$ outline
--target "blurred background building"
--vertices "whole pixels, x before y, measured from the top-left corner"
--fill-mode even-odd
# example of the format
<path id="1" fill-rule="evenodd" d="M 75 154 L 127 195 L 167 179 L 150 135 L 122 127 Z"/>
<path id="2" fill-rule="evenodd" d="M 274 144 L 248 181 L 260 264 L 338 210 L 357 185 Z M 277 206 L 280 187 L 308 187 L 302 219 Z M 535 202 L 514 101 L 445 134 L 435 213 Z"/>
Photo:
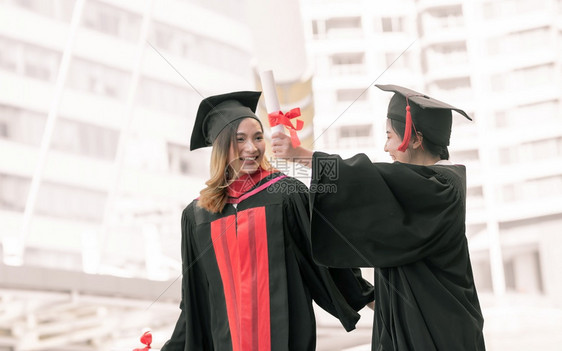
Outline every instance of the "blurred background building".
<path id="1" fill-rule="evenodd" d="M 203 97 L 228 91 L 257 89 L 253 30 L 245 16 L 258 16 L 240 0 L 169 0 L 151 1 L 117 0 L 0 0 L 0 269 L 0 350 L 75 351 L 127 350 L 136 347 L 143 327 L 153 328 L 156 348 L 169 336 L 178 315 L 180 265 L 179 228 L 181 210 L 200 192 L 207 174 L 209 150 L 188 151 L 189 136 L 196 108 Z M 301 0 L 305 42 L 311 68 L 301 78 L 314 85 L 314 136 L 304 146 L 349 156 L 363 151 L 375 161 L 389 161 L 383 150 L 386 106 L 390 95 L 370 86 L 374 83 L 394 83 L 411 87 L 466 110 L 475 122 L 454 118 L 451 160 L 468 165 L 468 201 L 467 230 L 475 277 L 486 317 L 485 331 L 489 350 L 557 350 L 562 340 L 562 276 L 556 270 L 562 266 L 562 148 L 562 0 L 402 0 L 384 3 L 364 0 Z M 364 350 L 369 342 L 372 312 L 366 311 L 357 331 L 345 335 L 331 317 L 319 311 L 319 350 Z"/>

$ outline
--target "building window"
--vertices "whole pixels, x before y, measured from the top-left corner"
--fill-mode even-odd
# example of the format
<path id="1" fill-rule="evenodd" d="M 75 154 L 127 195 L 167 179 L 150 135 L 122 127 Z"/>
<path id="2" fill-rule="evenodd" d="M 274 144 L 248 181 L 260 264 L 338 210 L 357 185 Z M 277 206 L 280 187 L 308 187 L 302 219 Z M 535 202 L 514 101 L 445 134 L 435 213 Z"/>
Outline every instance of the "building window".
<path id="1" fill-rule="evenodd" d="M 476 186 L 474 187 L 469 187 L 467 190 L 467 207 L 470 209 L 480 209 L 484 208 L 485 204 L 484 199 L 483 190 L 482 186 Z"/>
<path id="2" fill-rule="evenodd" d="M 352 17 L 336 17 L 328 18 L 323 21 L 318 21 L 317 28 L 316 28 L 319 37 L 324 37 L 324 34 L 330 38 L 358 38 L 362 36 L 362 26 L 361 17 L 357 16 Z"/>
<path id="3" fill-rule="evenodd" d="M 491 0 L 483 4 L 483 13 L 485 19 L 492 19 L 510 17 L 517 15 L 522 15 L 537 11 L 545 11 L 549 8 L 547 0 L 517 0 L 503 1 Z"/>
<path id="4" fill-rule="evenodd" d="M 338 102 L 349 103 L 357 101 L 367 101 L 368 99 L 368 90 L 362 89 L 338 89 L 336 92 L 336 98 Z"/>
<path id="5" fill-rule="evenodd" d="M 491 55 L 502 55 L 520 53 L 524 50 L 538 50 L 543 49 L 549 46 L 551 42 L 550 30 L 547 26 L 540 28 L 535 28 L 530 30 L 520 31 L 501 36 L 488 39 L 486 44 L 488 53 Z"/>
<path id="6" fill-rule="evenodd" d="M 516 70 L 513 72 L 516 79 L 513 83 L 517 84 L 517 87 L 534 87 L 543 85 L 551 83 L 555 72 L 555 68 L 554 64 L 547 64 L 545 65 L 539 65 L 522 69 Z"/>
<path id="7" fill-rule="evenodd" d="M 554 64 L 546 64 L 544 65 L 539 65 L 516 70 L 495 75 L 491 77 L 491 86 L 493 91 L 501 91 L 534 88 L 551 83 L 551 80 L 554 75 L 555 69 Z"/>
<path id="8" fill-rule="evenodd" d="M 9 137 L 8 136 L 8 123 L 9 122 L 0 120 L 0 137 L 5 138 Z"/>
<path id="9" fill-rule="evenodd" d="M 332 64 L 335 65 L 351 65 L 355 64 L 355 65 L 364 63 L 364 53 L 338 53 L 340 54 L 335 54 L 331 56 Z"/>
<path id="10" fill-rule="evenodd" d="M 338 129 L 339 133 L 338 133 L 340 138 L 358 138 L 371 137 L 372 133 L 372 125 L 351 125 L 347 126 L 343 126 Z"/>
<path id="11" fill-rule="evenodd" d="M 313 20 L 311 24 L 312 26 L 312 30 L 313 38 L 316 39 L 325 39 L 326 37 L 327 32 L 326 27 L 326 20 L 324 19 L 316 19 L 318 20 Z"/>
<path id="12" fill-rule="evenodd" d="M 6 138 L 12 141 L 24 143 L 39 146 L 43 135 L 46 121 L 46 116 L 41 114 L 7 105 L 0 105 L 0 124 L 2 127 L 2 137 Z"/>
<path id="13" fill-rule="evenodd" d="M 142 16 L 93 0 L 88 0 L 84 6 L 82 23 L 86 27 L 97 31 L 106 34 L 121 38 L 127 40 L 134 41 L 138 39 L 141 27 L 142 20 Z"/>
<path id="14" fill-rule="evenodd" d="M 386 33 L 393 32 L 404 32 L 405 30 L 404 24 L 405 22 L 405 17 L 383 17 L 381 19 L 382 31 Z"/>
<path id="15" fill-rule="evenodd" d="M 466 43 L 462 42 L 435 45 L 425 52 L 426 57 L 431 69 L 441 69 L 439 68 L 455 65 L 464 65 L 468 63 L 468 55 Z"/>
<path id="16" fill-rule="evenodd" d="M 6 38 L 0 37 L 0 68 L 8 71 L 17 72 L 18 64 L 20 53 L 20 45 L 15 41 Z"/>
<path id="17" fill-rule="evenodd" d="M 449 101 L 454 104 L 455 101 L 463 101 L 472 96 L 471 81 L 470 77 L 459 77 L 456 78 L 436 80 L 428 84 L 428 91 L 434 97 L 443 101 Z M 466 118 L 460 117 L 453 120 L 460 125 L 469 121 L 470 120 L 462 121 L 461 120 Z M 470 116 L 469 111 L 466 112 Z"/>
<path id="18" fill-rule="evenodd" d="M 68 77 L 68 86 L 73 88 L 108 97 L 120 99 L 125 99 L 130 82 L 130 75 L 123 71 L 81 59 L 77 58 L 71 62 Z"/>
<path id="19" fill-rule="evenodd" d="M 24 75 L 28 77 L 45 81 L 54 81 L 58 71 L 61 55 L 54 51 L 37 46 L 0 37 L 0 68 L 13 72 L 20 75 Z"/>
<path id="20" fill-rule="evenodd" d="M 24 210 L 30 186 L 30 179 L 11 175 L 4 174 L 0 173 L 0 209 L 21 212 Z"/>
<path id="21" fill-rule="evenodd" d="M 10 2 L 15 5 L 30 11 L 41 14 L 49 16 L 52 14 L 54 5 L 52 0 L 11 0 Z"/>
<path id="22" fill-rule="evenodd" d="M 385 62 L 387 67 L 394 69 L 412 69 L 412 63 L 411 54 L 407 52 L 386 52 L 385 55 Z"/>
<path id="23" fill-rule="evenodd" d="M 361 17 L 337 17 L 335 18 L 329 18 L 325 20 L 326 26 L 326 30 L 329 31 L 335 29 L 361 29 Z"/>
<path id="24" fill-rule="evenodd" d="M 57 74 L 61 57 L 59 53 L 50 50 L 35 46 L 23 44 L 23 53 L 22 57 L 23 61 L 23 72 L 26 76 L 37 79 L 54 82 Z"/>
<path id="25" fill-rule="evenodd" d="M 332 73 L 337 74 L 359 74 L 364 73 L 365 69 L 364 63 L 365 63 L 365 53 L 337 53 L 339 54 L 334 54 L 330 57 L 331 61 L 331 69 Z"/>
<path id="26" fill-rule="evenodd" d="M 534 123 L 556 124 L 561 122 L 558 121 L 562 118 L 558 112 L 558 106 L 559 102 L 556 100 L 551 100 L 525 105 L 521 105 L 511 109 L 498 111 L 495 114 L 495 123 L 497 128 L 527 127 L 529 122 L 529 116 L 532 116 Z"/>
<path id="27" fill-rule="evenodd" d="M 183 145 L 168 142 L 167 147 L 169 166 L 169 170 L 174 173 L 187 175 L 205 177 L 208 173 L 207 167 L 204 166 L 207 165 L 208 154 L 202 153 L 190 153 L 188 147 Z"/>
<path id="28" fill-rule="evenodd" d="M 207 37 L 200 36 L 162 23 L 155 22 L 149 34 L 149 42 L 158 48 L 183 58 L 194 61 L 217 68 L 229 70 L 233 67 L 247 67 L 248 71 L 240 70 L 236 73 L 243 75 L 251 75 L 250 67 L 251 55 L 243 50 Z"/>
<path id="29" fill-rule="evenodd" d="M 462 27 L 464 24 L 464 18 L 461 6 L 453 6 L 451 7 L 445 7 L 433 9 L 428 11 L 426 16 L 424 16 L 424 26 L 428 29 L 448 29 Z"/>
<path id="30" fill-rule="evenodd" d="M 5 2 L 10 3 L 21 8 L 31 11 L 38 14 L 66 22 L 70 22 L 73 10 L 75 4 L 75 0 L 5 0 Z"/>
<path id="31" fill-rule="evenodd" d="M 501 195 L 503 202 L 519 202 L 531 200 L 538 200 L 542 198 L 548 198 L 559 197 L 562 193 L 562 176 L 550 176 L 512 184 L 508 184 L 502 187 Z"/>
<path id="32" fill-rule="evenodd" d="M 210 66 L 232 71 L 232 67 L 236 67 L 241 68 L 236 73 L 249 77 L 251 73 L 250 68 L 251 55 L 248 53 L 232 46 L 209 38 L 199 38 L 198 47 L 194 54 L 197 60 L 202 63 Z"/>
<path id="33" fill-rule="evenodd" d="M 119 133 L 114 130 L 80 122 L 64 119 L 59 119 L 56 124 L 53 134 L 52 143 L 52 148 L 61 151 L 92 157 L 109 160 L 114 160 L 117 148 Z"/>
<path id="34" fill-rule="evenodd" d="M 107 194 L 103 192 L 48 182 L 43 182 L 40 185 L 37 197 L 36 208 L 36 213 L 45 215 L 64 218 L 97 222 L 102 220 L 106 202 Z"/>
<path id="35" fill-rule="evenodd" d="M 319 21 L 317 20 L 313 20 L 312 23 L 312 33 L 314 37 L 317 37 L 319 34 Z"/>
<path id="36" fill-rule="evenodd" d="M 538 250 L 536 249 L 529 251 L 528 247 L 522 248 L 505 248 L 504 253 L 509 257 L 504 260 L 504 268 L 506 285 L 506 289 L 513 292 L 531 294 L 541 293 L 544 291 L 542 279 L 542 271 L 540 261 L 540 255 Z"/>
<path id="37" fill-rule="evenodd" d="M 243 0 L 232 0 L 228 1 L 220 0 L 180 0 L 182 1 L 196 4 L 227 16 L 238 20 L 245 16 L 244 9 L 244 4 Z"/>
<path id="38" fill-rule="evenodd" d="M 36 205 L 36 213 L 45 215 L 80 220 L 99 221 L 102 219 L 106 198 L 106 193 L 102 192 L 85 189 L 47 182 L 42 182 L 39 188 Z M 22 212 L 25 208 L 30 185 L 32 179 L 4 174 L 0 174 L 0 208 L 5 210 Z"/>
<path id="39" fill-rule="evenodd" d="M 551 159 L 554 160 L 562 157 L 562 137 L 554 138 L 529 142 L 514 146 L 504 147 L 499 150 L 501 164 L 508 164 L 532 162 Z"/>
<path id="40" fill-rule="evenodd" d="M 141 80 L 139 88 L 139 104 L 145 107 L 151 108 L 165 112 L 178 115 L 187 116 L 195 111 L 201 98 L 190 89 L 143 77 Z"/>
<path id="41" fill-rule="evenodd" d="M 337 148 L 344 149 L 370 148 L 374 146 L 374 139 L 372 136 L 372 125 L 368 124 L 361 124 L 359 125 L 346 125 L 335 128 L 330 128 L 333 129 L 326 134 L 327 140 L 325 142 Z"/>
<path id="42" fill-rule="evenodd" d="M 470 78 L 461 78 L 447 79 L 439 80 L 434 82 L 432 87 L 440 91 L 448 91 L 463 90 L 470 89 L 471 85 Z"/>
<path id="43" fill-rule="evenodd" d="M 187 157 L 189 150 L 187 146 L 177 145 L 179 144 L 168 143 L 167 147 L 168 151 L 168 158 L 170 171 L 174 173 L 185 174 L 189 174 L 191 167 L 190 161 L 188 157 Z"/>
<path id="44" fill-rule="evenodd" d="M 193 49 L 197 46 L 197 37 L 195 34 L 189 33 L 168 25 L 157 22 L 154 22 L 151 30 L 149 34 L 149 41 L 156 47 L 174 54 L 188 59 L 193 58 L 189 56 L 195 53 Z"/>

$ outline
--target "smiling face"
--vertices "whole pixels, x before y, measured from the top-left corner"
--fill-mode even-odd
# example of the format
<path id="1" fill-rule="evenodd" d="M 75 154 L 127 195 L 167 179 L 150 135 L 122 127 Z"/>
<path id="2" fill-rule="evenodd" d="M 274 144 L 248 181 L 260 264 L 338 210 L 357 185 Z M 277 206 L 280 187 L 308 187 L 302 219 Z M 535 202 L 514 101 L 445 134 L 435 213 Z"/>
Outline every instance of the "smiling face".
<path id="1" fill-rule="evenodd" d="M 231 144 L 228 157 L 228 164 L 232 169 L 236 178 L 245 174 L 251 174 L 257 171 L 263 159 L 265 151 L 265 144 L 262 127 L 256 119 L 252 118 L 245 118 L 240 123 L 237 130 L 235 141 Z"/>
<path id="2" fill-rule="evenodd" d="M 392 126 L 391 119 L 387 119 L 386 124 L 386 131 L 387 139 L 384 147 L 384 151 L 389 153 L 393 161 L 397 161 L 405 163 L 409 163 L 408 162 L 410 158 L 409 154 L 410 150 L 408 149 L 404 152 L 399 151 L 398 148 L 402 142 L 402 137 L 394 130 Z"/>

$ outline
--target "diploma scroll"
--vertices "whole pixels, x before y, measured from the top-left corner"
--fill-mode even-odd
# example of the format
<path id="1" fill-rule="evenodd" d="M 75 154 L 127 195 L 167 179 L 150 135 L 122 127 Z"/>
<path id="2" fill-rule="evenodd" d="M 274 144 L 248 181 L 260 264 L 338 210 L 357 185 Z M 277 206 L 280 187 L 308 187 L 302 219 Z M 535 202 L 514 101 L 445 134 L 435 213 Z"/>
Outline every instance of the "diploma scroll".
<path id="1" fill-rule="evenodd" d="M 273 72 L 270 70 L 261 73 L 260 76 L 268 114 L 271 131 L 272 134 L 279 132 L 285 133 L 285 128 L 289 129 L 291 140 L 293 147 L 297 147 L 300 145 L 300 141 L 296 132 L 303 128 L 304 122 L 296 118 L 300 116 L 300 108 L 295 108 L 285 113 L 280 110 L 280 106 L 276 92 L 276 87 Z M 296 122 L 296 126 L 292 124 L 292 120 Z"/>
<path id="2" fill-rule="evenodd" d="M 272 69 L 265 71 L 261 72 L 260 76 L 266 107 L 268 114 L 274 113 L 280 111 L 280 106 L 277 95 L 275 81 Z M 277 124 L 279 125 L 271 126 L 271 133 L 273 134 L 277 132 L 284 132 L 284 126 L 281 124 Z"/>

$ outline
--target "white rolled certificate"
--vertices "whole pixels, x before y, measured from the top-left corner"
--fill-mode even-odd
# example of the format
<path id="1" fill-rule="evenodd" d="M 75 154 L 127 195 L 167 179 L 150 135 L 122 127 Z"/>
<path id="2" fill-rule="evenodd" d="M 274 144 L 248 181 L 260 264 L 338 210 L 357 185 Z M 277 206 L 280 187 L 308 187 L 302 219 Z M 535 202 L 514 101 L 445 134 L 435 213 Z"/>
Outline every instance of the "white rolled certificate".
<path id="1" fill-rule="evenodd" d="M 260 78 L 261 82 L 266 105 L 266 109 L 269 114 L 280 111 L 280 106 L 277 95 L 275 81 L 272 69 L 260 73 Z M 277 132 L 285 132 L 283 124 L 279 124 L 271 127 L 271 133 L 273 134 Z"/>

